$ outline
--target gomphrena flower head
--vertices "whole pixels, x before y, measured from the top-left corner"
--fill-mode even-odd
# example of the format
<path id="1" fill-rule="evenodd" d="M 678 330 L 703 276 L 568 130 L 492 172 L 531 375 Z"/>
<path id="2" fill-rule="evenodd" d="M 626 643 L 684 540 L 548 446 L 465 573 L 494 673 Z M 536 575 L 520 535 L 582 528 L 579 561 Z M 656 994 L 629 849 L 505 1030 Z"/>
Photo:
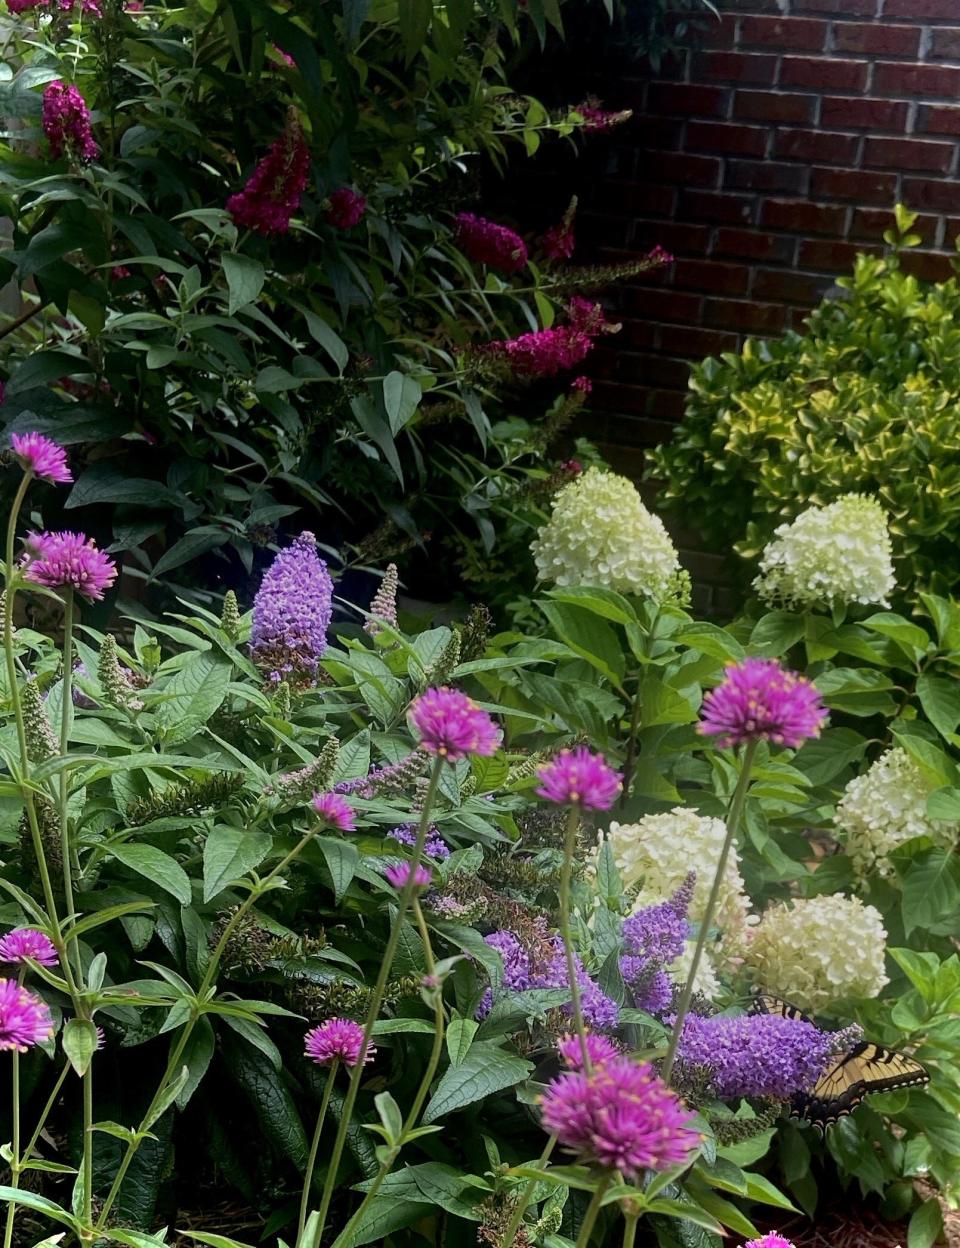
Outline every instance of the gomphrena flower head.
<path id="1" fill-rule="evenodd" d="M 876 876 L 895 878 L 895 872 L 889 856 L 898 846 L 915 837 L 926 836 L 949 850 L 956 837 L 955 825 L 930 818 L 926 809 L 928 797 L 934 788 L 904 749 L 896 748 L 887 751 L 863 774 L 854 778 L 848 783 L 836 808 L 835 820 L 837 827 L 845 833 L 845 849 L 856 876 L 864 882 Z"/>
<path id="2" fill-rule="evenodd" d="M 743 1248 L 795 1248 L 793 1242 L 788 1240 L 782 1236 L 775 1232 L 770 1232 L 759 1238 L 749 1241 L 743 1245 Z"/>
<path id="3" fill-rule="evenodd" d="M 808 508 L 794 522 L 779 526 L 760 558 L 760 574 L 753 583 L 756 590 L 767 604 L 795 609 L 856 603 L 886 606 L 895 584 L 886 514 L 877 500 L 867 495 L 849 494 L 828 505 Z"/>
<path id="4" fill-rule="evenodd" d="M 0 1050 L 14 1050 L 25 1053 L 29 1048 L 47 1041 L 53 1033 L 54 1028 L 51 1014 L 43 1000 L 18 984 L 15 979 L 0 979 Z"/>
<path id="5" fill-rule="evenodd" d="M 70 588 L 89 601 L 102 600 L 104 593 L 116 580 L 117 570 L 115 562 L 95 545 L 94 541 L 82 534 L 68 531 L 32 533 L 27 540 L 28 561 L 24 575 L 28 581 L 53 589 Z"/>
<path id="6" fill-rule="evenodd" d="M 12 931 L 0 938 L 0 962 L 11 963 L 23 963 L 27 957 L 44 966 L 55 966 L 59 958 L 52 942 L 43 932 L 35 929 L 25 928 Z"/>
<path id="7" fill-rule="evenodd" d="M 77 86 L 57 80 L 47 83 L 43 93 L 41 118 L 43 130 L 49 142 L 52 156 L 57 159 L 66 154 L 76 160 L 85 162 L 94 159 L 99 153 L 99 148 L 92 135 L 90 112 Z"/>
<path id="8" fill-rule="evenodd" d="M 535 794 L 545 800 L 562 805 L 575 805 L 587 810 L 609 810 L 622 789 L 622 775 L 607 764 L 602 755 L 592 752 L 584 745 L 571 750 L 563 750 L 536 772 L 539 784 Z"/>
<path id="9" fill-rule="evenodd" d="M 622 1056 L 599 1063 L 589 1076 L 582 1072 L 564 1073 L 551 1083 L 542 1099 L 542 1125 L 582 1161 L 620 1172 L 627 1181 L 636 1178 L 643 1169 L 661 1170 L 684 1163 L 700 1138 L 688 1125 L 693 1117 L 649 1065 Z"/>
<path id="10" fill-rule="evenodd" d="M 562 586 L 595 586 L 661 600 L 669 593 L 672 578 L 679 569 L 678 555 L 660 519 L 646 509 L 635 486 L 628 478 L 593 467 L 564 486 L 555 496 L 549 521 L 539 532 L 531 547 L 540 579 Z"/>
<path id="11" fill-rule="evenodd" d="M 768 907 L 745 947 L 745 958 L 757 986 L 790 1001 L 802 1009 L 815 1013 L 843 997 L 876 997 L 888 981 L 884 965 L 887 934 L 879 911 L 857 899 L 835 894 L 778 903 Z"/>
<path id="12" fill-rule="evenodd" d="M 328 826 L 343 831 L 354 831 L 356 828 L 354 808 L 339 794 L 331 792 L 327 792 L 320 794 L 315 794 L 311 803 L 312 808 L 324 823 Z"/>
<path id="13" fill-rule="evenodd" d="M 14 433 L 11 437 L 11 445 L 13 453 L 25 471 L 40 479 L 53 483 L 69 483 L 74 479 L 68 467 L 64 448 L 52 440 L 37 432 L 29 432 L 23 435 Z"/>
<path id="14" fill-rule="evenodd" d="M 511 275 L 526 265 L 528 257 L 525 241 L 512 229 L 471 213 L 457 214 L 454 220 L 454 236 L 457 244 L 469 259 Z"/>
<path id="15" fill-rule="evenodd" d="M 721 1099 L 737 1099 L 743 1097 L 770 1097 L 784 1100 L 812 1088 L 827 1066 L 837 1046 L 837 1038 L 804 1019 L 762 1014 L 736 1017 L 703 1017 L 689 1013 L 685 1020 L 677 1052 L 678 1065 L 687 1073 L 708 1072 L 711 1091 Z"/>
<path id="16" fill-rule="evenodd" d="M 251 656 L 273 685 L 285 681 L 301 688 L 314 684 L 319 663 L 327 647 L 327 633 L 332 613 L 333 584 L 325 562 L 317 555 L 315 535 L 305 531 L 277 555 L 265 574 L 254 600 L 251 643 Z"/>
<path id="17" fill-rule="evenodd" d="M 268 153 L 258 164 L 243 190 L 228 199 L 226 207 L 235 222 L 264 236 L 287 233 L 291 219 L 299 209 L 302 195 L 308 180 L 310 161 L 309 149 L 298 121 L 291 111 L 283 132 L 274 142 Z"/>
<path id="18" fill-rule="evenodd" d="M 414 700 L 410 708 L 410 718 L 422 749 L 440 756 L 452 763 L 469 755 L 489 756 L 495 753 L 502 735 L 491 717 L 461 691 L 448 687 L 429 688 Z"/>
<path id="19" fill-rule="evenodd" d="M 805 740 L 818 736 L 828 716 L 817 689 L 805 678 L 784 669 L 774 660 L 751 657 L 726 668 L 725 679 L 704 697 L 699 732 L 703 735 L 716 736 L 718 745 L 725 748 L 762 740 L 788 748 L 799 748 Z"/>
<path id="20" fill-rule="evenodd" d="M 364 196 L 347 187 L 335 189 L 328 197 L 324 217 L 327 223 L 337 229 L 348 230 L 357 225 L 365 214 L 367 202 Z"/>
<path id="21" fill-rule="evenodd" d="M 388 882 L 398 891 L 402 890 L 407 884 L 412 874 L 415 888 L 419 889 L 429 886 L 432 881 L 432 874 L 429 868 L 422 864 L 418 864 L 414 869 L 410 861 L 405 861 L 386 868 L 384 875 Z"/>
<path id="22" fill-rule="evenodd" d="M 436 861 L 443 861 L 449 858 L 451 852 L 435 825 L 431 825 L 428 830 L 423 853 Z M 388 834 L 390 838 L 406 846 L 413 847 L 417 841 L 418 829 L 416 824 L 408 823 L 392 828 Z"/>
<path id="23" fill-rule="evenodd" d="M 587 1031 L 584 1038 L 589 1059 L 592 1067 L 598 1066 L 605 1062 L 623 1055 L 618 1045 L 608 1037 Z M 565 1034 L 557 1043 L 558 1054 L 566 1067 L 573 1070 L 580 1070 L 583 1065 L 583 1047 L 579 1036 L 575 1034 Z"/>
<path id="24" fill-rule="evenodd" d="M 305 1055 L 320 1065 L 331 1065 L 335 1060 L 352 1067 L 357 1065 L 363 1045 L 364 1028 L 356 1022 L 345 1018 L 332 1018 L 307 1032 L 305 1036 Z M 372 1043 L 367 1048 L 364 1061 L 369 1063 L 377 1052 Z"/>

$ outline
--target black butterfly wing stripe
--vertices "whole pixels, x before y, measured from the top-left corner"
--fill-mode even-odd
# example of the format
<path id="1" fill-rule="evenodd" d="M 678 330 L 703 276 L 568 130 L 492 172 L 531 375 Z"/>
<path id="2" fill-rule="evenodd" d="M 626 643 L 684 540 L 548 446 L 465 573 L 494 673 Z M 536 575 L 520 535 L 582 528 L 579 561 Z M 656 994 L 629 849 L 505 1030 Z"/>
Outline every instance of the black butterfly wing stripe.
<path id="1" fill-rule="evenodd" d="M 812 1021 L 803 1011 L 781 998 L 771 994 L 760 994 L 754 997 L 749 1008 L 749 1013 L 754 1015 L 763 1014 L 772 1015 L 806 1021 Z"/>
<path id="2" fill-rule="evenodd" d="M 811 1092 L 795 1096 L 790 1115 L 806 1119 L 821 1131 L 835 1123 L 839 1118 L 851 1113 L 867 1094 L 923 1085 L 929 1082 L 929 1074 L 922 1065 L 913 1058 L 865 1041 L 857 1044 L 821 1077 Z"/>

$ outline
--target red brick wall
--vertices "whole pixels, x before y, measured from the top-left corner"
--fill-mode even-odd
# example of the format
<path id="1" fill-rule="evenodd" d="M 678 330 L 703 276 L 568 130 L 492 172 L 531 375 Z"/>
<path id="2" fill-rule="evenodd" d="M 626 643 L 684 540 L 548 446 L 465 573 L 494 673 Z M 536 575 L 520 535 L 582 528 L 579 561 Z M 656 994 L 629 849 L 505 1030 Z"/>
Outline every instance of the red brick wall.
<path id="1" fill-rule="evenodd" d="M 589 430 L 625 470 L 637 470 L 641 449 L 668 436 L 682 409 L 689 360 L 738 347 L 746 335 L 771 335 L 801 324 L 806 313 L 850 266 L 857 251 L 877 249 L 898 200 L 921 213 L 917 228 L 925 241 L 905 263 L 923 278 L 950 276 L 949 254 L 960 231 L 960 0 L 725 0 L 723 20 L 707 31 L 706 40 L 662 69 L 652 80 L 625 80 L 607 95 L 636 110 L 634 121 L 608 137 L 607 167 L 581 217 L 603 260 L 622 259 L 659 242 L 677 257 L 670 269 L 622 289 L 618 296 L 622 332 L 603 347 Z"/>

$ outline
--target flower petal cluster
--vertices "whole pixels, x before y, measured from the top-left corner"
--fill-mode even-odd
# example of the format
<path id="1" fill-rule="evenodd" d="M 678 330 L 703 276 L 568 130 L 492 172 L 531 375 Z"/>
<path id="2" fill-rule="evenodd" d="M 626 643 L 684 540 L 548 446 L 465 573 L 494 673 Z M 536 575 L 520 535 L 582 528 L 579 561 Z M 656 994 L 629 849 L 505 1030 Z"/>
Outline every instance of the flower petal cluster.
<path id="1" fill-rule="evenodd" d="M 747 1242 L 743 1246 L 743 1248 L 796 1248 L 792 1242 L 775 1232 L 769 1232 L 761 1237 Z"/>
<path id="2" fill-rule="evenodd" d="M 622 1051 L 618 1044 L 608 1037 L 591 1032 L 585 1032 L 584 1040 L 591 1066 L 595 1067 L 621 1055 Z M 578 1070 L 583 1067 L 583 1047 L 579 1036 L 575 1034 L 566 1034 L 557 1042 L 557 1052 L 567 1069 Z"/>
<path id="3" fill-rule="evenodd" d="M 432 874 L 429 868 L 421 863 L 414 868 L 411 862 L 405 860 L 397 864 L 387 867 L 384 872 L 385 878 L 397 891 L 401 891 L 407 885 L 412 873 L 415 889 L 424 888 L 430 885 L 432 881 Z"/>
<path id="4" fill-rule="evenodd" d="M 622 775 L 608 765 L 602 755 L 594 753 L 583 745 L 571 750 L 563 750 L 536 772 L 539 784 L 535 794 L 545 800 L 562 805 L 575 805 L 585 810 L 609 810 L 622 789 Z"/>
<path id="5" fill-rule="evenodd" d="M 571 258 L 575 250 L 576 242 L 573 224 L 565 219 L 546 230 L 540 241 L 544 252 L 548 258 L 556 262 L 564 261 Z"/>
<path id="6" fill-rule="evenodd" d="M 326 825 L 342 831 L 354 831 L 356 828 L 354 808 L 339 794 L 331 792 L 326 792 L 321 794 L 315 794 L 311 803 L 313 809 Z"/>
<path id="7" fill-rule="evenodd" d="M 692 934 L 687 914 L 693 899 L 697 876 L 692 870 L 672 897 L 666 901 L 639 909 L 626 919 L 622 926 L 622 938 L 627 955 L 634 957 L 645 963 L 653 963 L 661 967 L 669 964 L 682 955 L 686 942 Z"/>
<path id="8" fill-rule="evenodd" d="M 835 823 L 846 835 L 845 848 L 856 875 L 863 882 L 876 876 L 895 877 L 895 872 L 888 855 L 904 842 L 915 837 L 927 836 L 947 849 L 956 841 L 956 826 L 928 817 L 925 806 L 933 787 L 904 749 L 896 748 L 886 751 L 865 773 L 849 781 L 836 808 Z"/>
<path id="9" fill-rule="evenodd" d="M 764 740 L 779 746 L 797 749 L 807 739 L 818 736 L 828 716 L 816 687 L 803 677 L 784 669 L 774 660 L 751 657 L 726 668 L 725 679 L 704 697 L 699 733 L 716 737 L 719 746 L 726 748 L 752 741 Z"/>
<path id="10" fill-rule="evenodd" d="M 40 965 L 49 967 L 57 964 L 58 956 L 52 941 L 42 932 L 36 929 L 25 928 L 12 931 L 0 938 L 0 962 L 20 964 L 28 957 Z"/>
<path id="11" fill-rule="evenodd" d="M 759 988 L 773 992 L 812 1014 L 843 997 L 876 997 L 888 981 L 884 967 L 887 934 L 879 911 L 858 899 L 836 894 L 777 903 L 766 910 L 745 949 L 745 959 Z"/>
<path id="12" fill-rule="evenodd" d="M 26 1052 L 29 1048 L 46 1041 L 52 1036 L 54 1028 L 52 1017 L 44 1001 L 17 983 L 16 979 L 0 978 L 0 1051 L 7 1050 Z"/>
<path id="13" fill-rule="evenodd" d="M 99 153 L 99 148 L 92 135 L 90 112 L 77 86 L 57 80 L 48 83 L 43 92 L 41 118 L 43 130 L 49 142 L 52 156 L 57 159 L 66 154 L 79 161 L 93 160 Z"/>
<path id="14" fill-rule="evenodd" d="M 50 588 L 71 588 L 89 601 L 101 600 L 105 590 L 113 584 L 117 575 L 116 563 L 97 547 L 93 540 L 80 533 L 64 531 L 31 534 L 27 540 L 28 561 L 24 574 L 26 580 Z"/>
<path id="15" fill-rule="evenodd" d="M 677 553 L 660 519 L 646 509 L 635 486 L 627 478 L 593 467 L 563 487 L 554 497 L 551 517 L 531 546 L 540 579 L 562 586 L 590 585 L 662 600 L 668 593 L 672 579 L 679 568 Z"/>
<path id="16" fill-rule="evenodd" d="M 363 1045 L 364 1028 L 354 1021 L 344 1018 L 333 1018 L 308 1031 L 305 1036 L 305 1055 L 320 1065 L 331 1065 L 335 1060 L 352 1067 L 357 1065 Z M 371 1062 L 376 1052 L 375 1046 L 371 1043 L 367 1047 L 364 1062 Z"/>
<path id="17" fill-rule="evenodd" d="M 378 588 L 370 604 L 370 616 L 364 624 L 364 629 L 371 637 L 381 633 L 384 622 L 396 630 L 398 625 L 397 606 L 397 593 L 399 584 L 398 569 L 396 563 L 390 563 Z"/>
<path id="18" fill-rule="evenodd" d="M 452 763 L 469 755 L 489 756 L 495 753 L 500 743 L 501 733 L 490 716 L 461 691 L 445 686 L 428 689 L 414 700 L 410 708 L 410 719 L 418 737 L 422 749 L 440 756 Z"/>
<path id="19" fill-rule="evenodd" d="M 511 274 L 526 266 L 528 259 L 527 247 L 523 239 L 512 229 L 471 213 L 457 214 L 454 220 L 454 236 L 457 244 L 468 258 L 476 263 L 481 263 L 506 274 Z"/>
<path id="20" fill-rule="evenodd" d="M 14 433 L 11 437 L 11 446 L 14 454 L 25 471 L 43 480 L 53 483 L 69 483 L 74 479 L 67 465 L 65 449 L 57 443 L 37 432 L 29 432 L 23 435 Z"/>
<path id="21" fill-rule="evenodd" d="M 575 367 L 583 361 L 590 352 L 597 337 L 603 334 L 618 332 L 620 325 L 606 322 L 600 305 L 575 296 L 568 307 L 568 324 L 522 334 L 514 339 L 491 342 L 485 349 L 486 354 L 505 360 L 515 378 L 526 379 L 554 376 L 558 373 Z"/>
<path id="22" fill-rule="evenodd" d="M 837 1046 L 837 1038 L 804 1019 L 765 1015 L 720 1016 L 706 1017 L 690 1014 L 686 1018 L 677 1051 L 679 1068 L 689 1074 L 699 1069 L 709 1072 L 711 1091 L 723 1100 L 745 1097 L 772 1097 L 786 1100 L 795 1094 L 812 1088 L 827 1066 Z"/>
<path id="23" fill-rule="evenodd" d="M 428 830 L 423 853 L 436 861 L 443 861 L 449 858 L 451 851 L 440 834 L 439 829 L 433 824 Z M 412 848 L 416 842 L 418 834 L 418 826 L 412 822 L 392 828 L 388 834 L 390 838 L 402 844 Z"/>
<path id="24" fill-rule="evenodd" d="M 347 187 L 335 189 L 328 197 L 324 217 L 325 221 L 336 229 L 349 230 L 359 223 L 366 211 L 367 202 L 364 196 Z"/>
<path id="25" fill-rule="evenodd" d="M 314 683 L 318 666 L 327 646 L 327 631 L 332 615 L 333 583 L 325 563 L 317 554 L 315 536 L 306 530 L 277 555 L 265 574 L 254 600 L 251 646 L 251 657 L 272 684 L 287 680 L 300 688 Z"/>
<path id="26" fill-rule="evenodd" d="M 581 1071 L 564 1073 L 550 1084 L 542 1099 L 542 1125 L 582 1161 L 618 1171 L 627 1181 L 636 1178 L 643 1169 L 661 1170 L 684 1163 L 700 1138 L 688 1125 L 693 1116 L 647 1063 L 637 1063 L 623 1055 L 600 1063 L 589 1075 Z"/>
<path id="27" fill-rule="evenodd" d="M 501 930 L 484 937 L 486 943 L 500 952 L 504 965 L 501 992 L 520 992 L 530 989 L 568 988 L 569 979 L 564 948 L 561 938 L 544 933 L 539 941 L 525 943 L 513 932 Z M 579 955 L 574 957 L 583 1017 L 589 1025 L 601 1031 L 614 1029 L 619 1024 L 619 1006 L 600 987 L 584 968 Z M 482 1018 L 489 1013 L 494 999 L 492 990 L 486 989 L 478 1008 L 477 1017 Z M 572 1012 L 572 1003 L 568 1002 L 563 1008 L 568 1015 Z"/>
<path id="28" fill-rule="evenodd" d="M 282 133 L 273 143 L 268 153 L 258 164 L 243 190 L 228 199 L 226 207 L 235 222 L 264 236 L 287 233 L 291 219 L 299 208 L 303 192 L 307 184 L 310 162 L 309 149 L 298 121 L 291 114 Z"/>
<path id="29" fill-rule="evenodd" d="M 762 599 L 772 605 L 800 609 L 818 605 L 861 603 L 885 606 L 896 585 L 891 555 L 891 542 L 885 513 L 877 500 L 867 495 L 849 494 L 824 507 L 812 507 L 800 514 L 793 522 L 779 526 L 760 558 L 760 573 L 753 584 Z"/>
<path id="30" fill-rule="evenodd" d="M 606 131 L 626 122 L 633 116 L 632 110 L 611 111 L 602 109 L 595 103 L 589 100 L 577 106 L 575 110 L 582 118 L 581 129 L 587 132 Z"/>

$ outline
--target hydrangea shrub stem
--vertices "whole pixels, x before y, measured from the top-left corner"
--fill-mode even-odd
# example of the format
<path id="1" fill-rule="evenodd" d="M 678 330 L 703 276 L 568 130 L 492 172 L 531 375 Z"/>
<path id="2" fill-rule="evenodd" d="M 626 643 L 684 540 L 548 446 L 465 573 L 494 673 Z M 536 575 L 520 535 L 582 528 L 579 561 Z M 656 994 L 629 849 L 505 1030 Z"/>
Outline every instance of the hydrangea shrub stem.
<path id="1" fill-rule="evenodd" d="M 676 1015 L 661 1073 L 664 1081 L 669 1085 L 683 1028 L 684 1020 L 690 1008 L 697 973 L 710 932 L 722 886 L 726 864 L 742 814 L 746 799 L 757 741 L 751 739 L 745 745 L 742 757 L 740 774 L 731 800 L 726 822 L 727 831 L 716 867 L 713 882 L 701 923 L 688 974 L 677 1006 Z"/>
<path id="2" fill-rule="evenodd" d="M 301 1198 L 296 1244 L 301 1245 L 308 1213 L 310 1192 L 322 1133 L 339 1063 L 338 1059 L 334 1058 L 329 1067 L 308 1158 Z"/>

